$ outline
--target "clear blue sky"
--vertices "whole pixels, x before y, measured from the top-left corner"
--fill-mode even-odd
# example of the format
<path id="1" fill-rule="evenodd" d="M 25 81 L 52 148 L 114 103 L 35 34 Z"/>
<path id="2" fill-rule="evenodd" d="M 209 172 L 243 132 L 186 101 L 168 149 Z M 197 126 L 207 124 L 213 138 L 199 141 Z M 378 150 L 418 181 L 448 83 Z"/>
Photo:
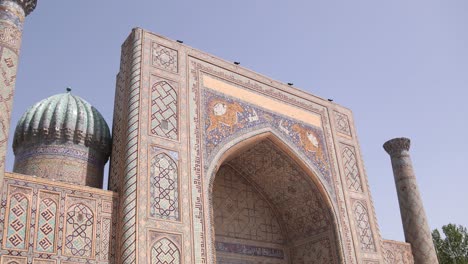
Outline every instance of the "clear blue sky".
<path id="1" fill-rule="evenodd" d="M 113 1 L 107 0 L 53 1 L 39 0 L 38 7 L 26 20 L 12 120 L 14 124 L 30 105 L 53 94 L 64 92 L 66 86 L 72 86 L 74 93 L 86 99 L 98 108 L 111 126 L 116 73 L 119 69 L 120 45 L 133 27 L 141 27 L 173 39 L 183 39 L 186 44 L 230 61 L 240 61 L 243 66 L 280 81 L 294 83 L 296 87 L 325 98 L 333 98 L 336 102 L 353 110 L 360 143 L 383 238 L 404 240 L 389 157 L 382 148 L 382 144 L 392 137 L 405 136 L 411 138 L 413 145 L 411 151 L 417 176 L 431 227 L 435 228 L 451 222 L 468 226 L 468 177 L 466 167 L 468 163 L 467 143 L 468 117 L 468 2 L 464 0 L 452 1 L 415 0 L 293 1 L 252 0 L 222 1 Z M 10 149 L 7 168 L 12 169 L 13 157 Z"/>

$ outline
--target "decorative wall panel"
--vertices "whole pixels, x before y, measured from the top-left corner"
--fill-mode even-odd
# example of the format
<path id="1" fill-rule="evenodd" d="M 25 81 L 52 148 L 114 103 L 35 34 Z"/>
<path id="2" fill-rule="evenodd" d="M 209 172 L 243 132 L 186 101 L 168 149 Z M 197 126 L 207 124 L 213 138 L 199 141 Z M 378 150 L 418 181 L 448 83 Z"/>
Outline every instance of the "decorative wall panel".
<path id="1" fill-rule="evenodd" d="M 346 115 L 336 111 L 334 111 L 335 117 L 335 122 L 338 133 L 351 137 L 352 136 L 348 118 Z"/>
<path id="2" fill-rule="evenodd" d="M 31 196 L 32 190 L 19 187 L 13 187 L 8 191 L 10 192 L 9 199 L 9 210 L 8 214 L 6 227 L 5 232 L 6 234 L 5 239 L 5 247 L 11 249 L 16 249 L 23 250 L 27 249 L 29 235 L 29 218 L 31 202 Z"/>
<path id="3" fill-rule="evenodd" d="M 335 263 L 336 256 L 334 256 L 334 251 L 332 247 L 332 243 L 331 243 L 329 238 L 321 238 L 323 239 L 308 242 L 304 244 L 297 246 L 292 249 L 292 263 L 311 263 L 330 264 Z"/>
<path id="4" fill-rule="evenodd" d="M 158 240 L 153 246 L 151 250 L 151 264 L 177 264 L 181 263 L 181 261 L 180 252 L 178 248 L 173 242 L 166 238 L 161 238 L 163 239 Z"/>
<path id="5" fill-rule="evenodd" d="M 58 217 L 59 199 L 59 194 L 53 193 L 47 193 L 41 191 L 39 195 L 39 210 L 37 216 L 37 231 L 35 240 L 36 242 L 35 251 L 50 253 L 55 252 L 56 238 L 56 230 Z"/>
<path id="6" fill-rule="evenodd" d="M 166 81 L 159 81 L 152 86 L 151 93 L 151 133 L 155 135 L 168 138 L 174 140 L 178 140 L 178 93 L 172 82 Z"/>
<path id="7" fill-rule="evenodd" d="M 383 240 L 383 246 L 384 264 L 414 264 L 414 260 L 411 249 L 411 245 L 407 243 L 388 240 Z"/>
<path id="8" fill-rule="evenodd" d="M 156 148 L 151 151 L 156 152 L 151 160 L 150 169 L 150 215 L 161 219 L 172 220 L 179 220 L 179 198 L 178 175 L 178 167 L 177 162 L 178 156 L 176 152 L 161 152 Z"/>
<path id="9" fill-rule="evenodd" d="M 357 160 L 354 148 L 350 146 L 344 145 L 342 143 L 342 156 L 344 171 L 346 179 L 346 183 L 349 190 L 356 192 L 363 192 L 360 173 L 358 167 Z"/>
<path id="10" fill-rule="evenodd" d="M 173 73 L 177 73 L 178 71 L 178 51 L 162 45 L 157 43 L 153 43 L 152 48 L 152 65 L 161 69 L 166 70 Z"/>
<path id="11" fill-rule="evenodd" d="M 83 203 L 79 203 L 71 206 L 68 210 L 66 214 L 66 221 L 65 244 L 64 253 L 72 256 L 87 257 L 92 257 L 93 253 L 93 243 L 94 234 L 93 234 L 95 223 L 95 215 L 92 209 Z"/>
<path id="12" fill-rule="evenodd" d="M 34 259 L 33 260 L 32 264 L 56 264 L 56 261 L 54 260 L 49 260 L 36 258 Z"/>
<path id="13" fill-rule="evenodd" d="M 4 264 L 27 264 L 27 258 L 25 257 L 21 257 L 5 256 L 5 255 L 1 257 L 1 263 Z"/>
<path id="14" fill-rule="evenodd" d="M 108 191 L 46 180 L 41 178 L 7 173 L 4 183 L 4 189 L 1 199 L 5 201 L 0 206 L 0 224 L 9 225 L 9 219 L 15 221 L 15 226 L 21 226 L 25 223 L 26 232 L 21 231 L 22 227 L 13 233 L 4 232 L 0 244 L 5 246 L 0 250 L 0 256 L 28 258 L 28 263 L 45 264 L 54 264 L 60 259 L 60 263 L 87 264 L 96 264 L 115 263 L 115 228 L 116 222 L 112 217 L 117 202 L 116 195 Z M 6 248 L 9 239 L 16 234 L 22 239 L 12 239 L 10 248 Z M 12 243 L 20 242 L 15 248 Z M 9 199 L 10 193 L 13 199 Z M 10 215 L 15 214 L 14 218 Z"/>
<path id="15" fill-rule="evenodd" d="M 365 251 L 375 252 L 376 250 L 373 233 L 371 228 L 371 224 L 370 224 L 368 211 L 365 205 L 359 201 L 355 201 L 353 207 L 353 212 L 355 219 L 356 226 L 361 247 L 362 250 Z"/>
<path id="16" fill-rule="evenodd" d="M 111 247 L 112 227 L 112 219 L 109 217 L 103 217 L 101 221 L 101 255 L 101 259 L 107 261 L 109 260 L 109 258 Z"/>

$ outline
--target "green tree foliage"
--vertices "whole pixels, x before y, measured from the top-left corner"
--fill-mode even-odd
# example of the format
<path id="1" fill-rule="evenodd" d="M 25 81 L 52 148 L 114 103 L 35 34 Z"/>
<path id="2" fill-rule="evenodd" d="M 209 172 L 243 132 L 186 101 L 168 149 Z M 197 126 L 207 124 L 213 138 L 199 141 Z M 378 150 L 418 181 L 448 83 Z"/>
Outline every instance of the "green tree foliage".
<path id="1" fill-rule="evenodd" d="M 442 238 L 440 233 L 438 229 L 433 230 L 432 235 L 434 243 L 436 249 L 440 264 L 468 264 L 468 233 L 466 228 L 461 225 L 450 224 L 442 226 L 442 230 L 444 234 L 444 238 Z"/>

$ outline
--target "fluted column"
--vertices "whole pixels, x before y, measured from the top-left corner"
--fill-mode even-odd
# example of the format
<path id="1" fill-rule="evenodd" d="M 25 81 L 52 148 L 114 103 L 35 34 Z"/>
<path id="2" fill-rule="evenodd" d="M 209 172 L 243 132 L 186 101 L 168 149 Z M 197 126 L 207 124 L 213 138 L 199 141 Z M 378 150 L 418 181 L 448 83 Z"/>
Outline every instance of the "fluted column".
<path id="1" fill-rule="evenodd" d="M 35 9 L 37 0 L 0 0 L 0 191 L 3 184 L 4 173 L 5 169 L 5 159 L 8 146 L 8 136 L 10 125 L 10 121 L 16 77 L 18 59 L 22 36 L 23 23 L 26 16 Z"/>
<path id="2" fill-rule="evenodd" d="M 411 244 L 415 264 L 437 264 L 438 262 L 435 249 L 423 204 L 419 191 L 409 152 L 410 142 L 409 138 L 396 138 L 386 142 L 383 146 L 385 150 L 391 157 L 391 159 L 397 191 L 401 215 L 404 231 L 406 241 Z"/>

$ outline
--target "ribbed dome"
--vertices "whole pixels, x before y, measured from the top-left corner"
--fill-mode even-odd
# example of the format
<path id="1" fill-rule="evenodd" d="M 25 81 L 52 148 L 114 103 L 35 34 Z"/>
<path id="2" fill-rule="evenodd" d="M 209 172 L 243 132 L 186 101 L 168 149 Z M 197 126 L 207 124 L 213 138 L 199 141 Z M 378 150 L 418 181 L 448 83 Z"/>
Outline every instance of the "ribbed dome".
<path id="1" fill-rule="evenodd" d="M 86 101 L 80 97 L 72 94 L 68 88 L 66 93 L 54 95 L 35 104 L 22 116 L 17 125 L 14 136 L 13 149 L 16 155 L 18 148 L 26 144 L 46 140 L 57 140 L 63 143 L 70 143 L 81 144 L 92 148 L 101 150 L 106 157 L 110 154 L 111 138 L 108 126 L 101 114 L 92 106 Z"/>

